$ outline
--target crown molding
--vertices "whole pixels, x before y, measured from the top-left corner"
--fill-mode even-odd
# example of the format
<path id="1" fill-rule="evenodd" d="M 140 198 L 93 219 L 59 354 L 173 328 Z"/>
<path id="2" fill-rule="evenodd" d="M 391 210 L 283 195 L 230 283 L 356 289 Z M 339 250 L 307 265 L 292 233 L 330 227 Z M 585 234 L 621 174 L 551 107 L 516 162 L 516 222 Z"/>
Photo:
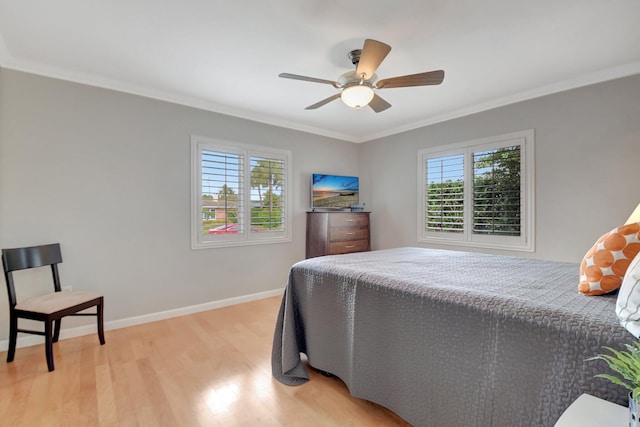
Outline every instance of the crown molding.
<path id="1" fill-rule="evenodd" d="M 505 97 L 474 105 L 439 115 L 430 117 L 423 120 L 399 127 L 393 128 L 381 133 L 371 134 L 357 142 L 367 142 L 450 120 L 493 109 L 537 98 L 562 92 L 586 86 L 638 74 L 640 74 L 640 61 L 602 70 L 552 84 L 544 86 Z"/>
<path id="2" fill-rule="evenodd" d="M 322 136 L 347 142 L 361 142 L 352 135 L 331 131 L 326 129 L 303 125 L 293 122 L 254 112 L 247 111 L 197 98 L 180 95 L 175 93 L 162 91 L 132 84 L 118 80 L 105 78 L 91 74 L 75 72 L 39 63 L 24 61 L 15 61 L 9 54 L 7 60 L 2 61 L 2 40 L 0 40 L 0 64 L 4 63 L 3 68 L 61 80 L 120 92 L 199 109 L 284 128 Z"/>
<path id="3" fill-rule="evenodd" d="M 364 143 L 450 120 L 536 98 L 636 74 L 640 74 L 640 61 L 602 70 L 501 98 L 455 110 L 380 132 L 359 137 L 316 127 L 308 126 L 255 112 L 247 111 L 197 98 L 157 90 L 90 74 L 74 72 L 39 63 L 15 60 L 10 54 L 0 33 L 0 66 L 14 70 L 125 93 L 199 109 L 288 129 L 317 135 L 352 143 Z"/>

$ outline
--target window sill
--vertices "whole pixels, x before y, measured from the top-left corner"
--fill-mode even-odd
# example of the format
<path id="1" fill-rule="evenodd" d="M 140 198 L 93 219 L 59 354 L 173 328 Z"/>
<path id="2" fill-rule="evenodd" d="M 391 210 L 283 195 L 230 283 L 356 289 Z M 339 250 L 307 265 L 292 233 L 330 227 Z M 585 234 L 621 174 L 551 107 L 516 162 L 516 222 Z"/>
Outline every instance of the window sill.
<path id="1" fill-rule="evenodd" d="M 483 242 L 460 240 L 455 240 L 439 238 L 423 238 L 418 240 L 419 243 L 438 244 L 438 245 L 462 247 L 491 249 L 500 250 L 526 252 L 535 252 L 535 246 L 533 242 L 527 245 L 518 244 Z"/>
<path id="2" fill-rule="evenodd" d="M 250 246 L 272 244 L 291 243 L 292 239 L 288 237 L 284 238 L 277 237 L 279 238 L 268 238 L 249 240 L 239 240 L 217 241 L 212 241 L 200 242 L 192 244 L 191 249 L 195 250 L 234 247 Z"/>

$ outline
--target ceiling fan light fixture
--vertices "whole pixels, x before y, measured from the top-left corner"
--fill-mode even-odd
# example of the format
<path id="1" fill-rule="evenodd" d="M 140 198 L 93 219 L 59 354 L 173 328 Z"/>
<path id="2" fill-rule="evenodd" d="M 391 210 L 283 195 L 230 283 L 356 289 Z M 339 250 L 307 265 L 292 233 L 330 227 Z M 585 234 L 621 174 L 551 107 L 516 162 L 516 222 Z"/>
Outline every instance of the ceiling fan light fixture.
<path id="1" fill-rule="evenodd" d="M 357 84 L 344 88 L 341 94 L 341 98 L 344 103 L 349 106 L 358 110 L 363 107 L 369 104 L 369 102 L 373 99 L 374 95 L 373 89 L 369 86 L 365 84 Z"/>

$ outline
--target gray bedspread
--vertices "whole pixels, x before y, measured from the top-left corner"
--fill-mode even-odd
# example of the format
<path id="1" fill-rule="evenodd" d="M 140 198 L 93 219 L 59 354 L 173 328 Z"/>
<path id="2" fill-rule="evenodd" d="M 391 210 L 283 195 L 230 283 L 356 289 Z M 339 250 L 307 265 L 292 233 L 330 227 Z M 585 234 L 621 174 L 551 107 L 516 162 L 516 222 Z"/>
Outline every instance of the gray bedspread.
<path id="1" fill-rule="evenodd" d="M 588 393 L 626 406 L 626 390 L 593 376 L 607 369 L 601 361 L 584 362 L 587 358 L 602 352 L 602 346 L 620 347 L 634 341 L 633 336 L 620 326 L 615 315 L 616 295 L 589 297 L 577 293 L 578 265 L 574 264 L 462 252 L 415 248 L 394 249 L 308 259 L 293 265 L 278 316 L 272 352 L 273 377 L 286 385 L 300 385 L 309 379 L 299 353 L 305 353 L 311 367 L 334 374 L 344 381 L 352 395 L 386 406 L 415 426 L 552 426 L 566 408 L 582 393 Z"/>

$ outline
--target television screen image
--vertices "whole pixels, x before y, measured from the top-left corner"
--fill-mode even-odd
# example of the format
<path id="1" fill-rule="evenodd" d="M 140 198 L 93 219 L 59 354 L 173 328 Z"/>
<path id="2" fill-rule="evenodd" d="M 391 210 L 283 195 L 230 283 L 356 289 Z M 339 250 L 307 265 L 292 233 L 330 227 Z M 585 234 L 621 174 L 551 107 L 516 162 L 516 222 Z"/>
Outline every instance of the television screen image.
<path id="1" fill-rule="evenodd" d="M 349 208 L 353 205 L 358 205 L 359 201 L 359 177 L 318 174 L 312 174 L 312 209 L 342 209 Z"/>

